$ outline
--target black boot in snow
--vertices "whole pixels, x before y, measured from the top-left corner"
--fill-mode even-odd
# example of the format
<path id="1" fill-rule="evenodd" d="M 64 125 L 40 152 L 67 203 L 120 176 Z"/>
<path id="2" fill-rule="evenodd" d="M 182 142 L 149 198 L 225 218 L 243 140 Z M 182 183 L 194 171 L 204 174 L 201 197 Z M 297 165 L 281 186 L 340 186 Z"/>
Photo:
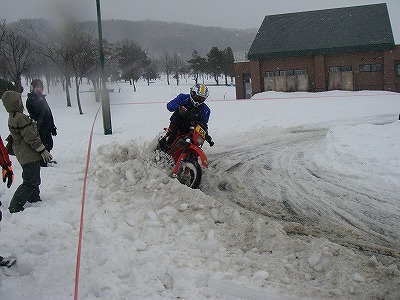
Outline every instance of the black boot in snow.
<path id="1" fill-rule="evenodd" d="M 15 264 L 16 263 L 16 259 L 9 257 L 4 257 L 0 256 L 0 266 L 3 266 L 9 268 Z"/>

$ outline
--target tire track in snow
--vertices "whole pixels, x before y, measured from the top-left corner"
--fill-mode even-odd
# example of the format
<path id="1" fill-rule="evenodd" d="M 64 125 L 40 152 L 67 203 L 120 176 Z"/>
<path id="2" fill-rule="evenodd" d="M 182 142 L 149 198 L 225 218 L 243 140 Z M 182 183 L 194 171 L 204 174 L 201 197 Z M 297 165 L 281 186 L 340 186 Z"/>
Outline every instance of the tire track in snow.
<path id="1" fill-rule="evenodd" d="M 206 170 L 201 189 L 207 194 L 221 201 L 230 201 L 249 210 L 283 222 L 288 233 L 310 235 L 326 238 L 341 245 L 372 254 L 380 254 L 388 260 L 400 259 L 400 236 L 394 225 L 400 222 L 398 213 L 379 210 L 381 203 L 392 203 L 394 199 L 387 199 L 391 194 L 381 195 L 343 174 L 336 173 L 332 170 L 321 169 L 313 160 L 313 155 L 320 150 L 328 129 L 310 129 L 298 128 L 286 129 L 274 128 L 264 132 L 248 133 L 229 138 L 220 143 L 224 147 L 218 146 L 208 152 L 210 168 Z"/>

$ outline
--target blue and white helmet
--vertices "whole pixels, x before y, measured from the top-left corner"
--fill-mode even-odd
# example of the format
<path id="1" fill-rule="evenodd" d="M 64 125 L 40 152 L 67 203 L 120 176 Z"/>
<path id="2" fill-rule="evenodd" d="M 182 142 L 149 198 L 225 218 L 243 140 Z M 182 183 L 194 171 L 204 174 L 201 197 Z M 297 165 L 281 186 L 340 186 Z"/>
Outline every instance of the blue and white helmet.
<path id="1" fill-rule="evenodd" d="M 203 84 L 195 84 L 190 90 L 190 99 L 193 105 L 196 107 L 202 104 L 207 99 L 209 95 L 209 91 L 207 86 Z"/>

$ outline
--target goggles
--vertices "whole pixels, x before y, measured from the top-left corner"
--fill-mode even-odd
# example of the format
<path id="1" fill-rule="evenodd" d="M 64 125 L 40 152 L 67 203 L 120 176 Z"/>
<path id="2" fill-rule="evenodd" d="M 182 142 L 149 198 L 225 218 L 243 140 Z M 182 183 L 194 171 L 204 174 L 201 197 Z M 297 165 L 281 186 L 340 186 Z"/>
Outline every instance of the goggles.
<path id="1" fill-rule="evenodd" d="M 192 95 L 191 94 L 193 100 L 198 103 L 202 103 L 206 100 L 205 98 L 198 95 L 193 92 Z"/>

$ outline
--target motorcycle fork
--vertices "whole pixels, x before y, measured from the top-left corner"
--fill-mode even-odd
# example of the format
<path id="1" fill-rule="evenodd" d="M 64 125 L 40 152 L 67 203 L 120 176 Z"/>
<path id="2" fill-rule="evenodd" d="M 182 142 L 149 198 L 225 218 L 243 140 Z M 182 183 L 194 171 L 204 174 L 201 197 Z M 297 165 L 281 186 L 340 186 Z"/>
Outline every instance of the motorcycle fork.
<path id="1" fill-rule="evenodd" d="M 178 171 L 181 166 L 182 162 L 187 156 L 188 155 L 186 152 L 189 145 L 191 141 L 189 140 L 191 139 L 187 139 L 186 138 L 185 145 L 182 150 L 181 154 L 178 158 L 173 170 L 172 175 L 173 177 L 177 177 L 177 175 Z M 186 169 L 185 172 L 186 175 L 188 171 Z"/>

